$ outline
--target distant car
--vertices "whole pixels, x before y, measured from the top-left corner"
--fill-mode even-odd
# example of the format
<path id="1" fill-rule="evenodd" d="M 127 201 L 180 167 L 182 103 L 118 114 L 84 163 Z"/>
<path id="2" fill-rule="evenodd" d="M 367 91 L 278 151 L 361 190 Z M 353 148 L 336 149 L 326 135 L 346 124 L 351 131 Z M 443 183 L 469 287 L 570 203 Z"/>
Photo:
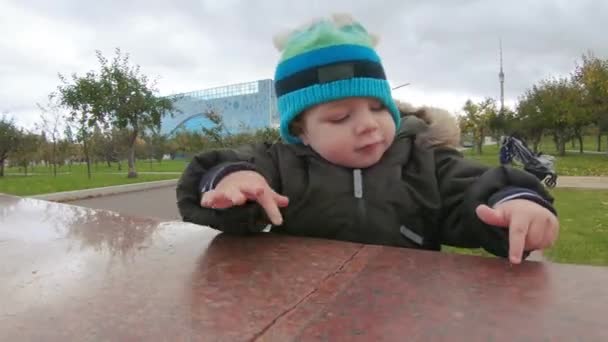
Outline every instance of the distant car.
<path id="1" fill-rule="evenodd" d="M 467 141 L 463 141 L 462 144 L 463 147 L 467 148 L 471 148 L 475 145 L 471 142 Z"/>

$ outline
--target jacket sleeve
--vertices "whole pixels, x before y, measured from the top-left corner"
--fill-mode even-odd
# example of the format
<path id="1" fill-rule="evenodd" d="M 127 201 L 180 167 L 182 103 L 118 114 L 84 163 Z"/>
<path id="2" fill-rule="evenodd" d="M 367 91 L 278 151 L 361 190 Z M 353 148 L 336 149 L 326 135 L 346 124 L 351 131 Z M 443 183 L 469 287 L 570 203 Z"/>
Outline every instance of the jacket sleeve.
<path id="1" fill-rule="evenodd" d="M 261 174 L 275 191 L 281 191 L 277 187 L 280 183 L 271 144 L 255 144 L 231 150 L 218 150 L 202 153 L 193 158 L 179 179 L 176 190 L 177 204 L 180 214 L 184 221 L 208 226 L 229 233 L 241 234 L 260 231 L 270 222 L 258 203 L 250 202 L 244 205 L 227 209 L 218 209 L 204 208 L 200 206 L 201 192 L 201 182 L 208 173 L 213 173 L 227 165 L 236 165 L 240 164 L 249 165 L 249 169 L 253 169 Z"/>
<path id="2" fill-rule="evenodd" d="M 478 205 L 483 204 L 491 206 L 513 199 L 521 198 L 532 201 L 545 207 L 556 214 L 552 205 L 553 199 L 536 177 L 524 171 L 505 166 L 491 168 L 464 158 L 458 151 L 451 149 L 436 149 L 435 153 L 436 169 L 441 201 L 441 243 L 461 247 L 476 248 L 481 247 L 496 256 L 508 257 L 508 229 L 488 225 L 482 222 L 477 216 L 475 210 Z"/>

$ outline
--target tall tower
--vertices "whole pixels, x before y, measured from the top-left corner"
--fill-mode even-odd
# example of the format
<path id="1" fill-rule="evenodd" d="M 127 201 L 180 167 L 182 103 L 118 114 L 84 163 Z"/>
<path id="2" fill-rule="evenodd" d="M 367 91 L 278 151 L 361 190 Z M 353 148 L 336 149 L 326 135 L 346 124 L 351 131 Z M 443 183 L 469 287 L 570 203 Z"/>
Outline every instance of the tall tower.
<path id="1" fill-rule="evenodd" d="M 502 45 L 502 41 L 503 40 L 499 39 L 499 45 L 500 65 L 499 77 L 500 87 L 500 113 L 502 114 L 504 110 L 504 77 L 503 66 Z"/>

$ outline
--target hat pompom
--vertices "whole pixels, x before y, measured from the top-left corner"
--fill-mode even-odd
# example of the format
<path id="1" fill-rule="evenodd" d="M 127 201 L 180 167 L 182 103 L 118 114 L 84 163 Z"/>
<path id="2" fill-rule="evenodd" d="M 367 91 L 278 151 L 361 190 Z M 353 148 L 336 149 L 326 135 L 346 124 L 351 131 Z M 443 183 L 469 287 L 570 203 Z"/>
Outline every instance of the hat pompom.
<path id="1" fill-rule="evenodd" d="M 351 14 L 345 13 L 335 13 L 331 16 L 334 23 L 335 23 L 337 27 L 342 27 L 353 24 L 355 21 Z"/>
<path id="2" fill-rule="evenodd" d="M 360 25 L 353 17 L 351 14 L 345 13 L 333 13 L 329 19 L 321 18 L 314 18 L 304 23 L 293 29 L 288 29 L 278 33 L 273 38 L 273 44 L 279 52 L 283 52 L 289 43 L 290 39 L 297 34 L 311 29 L 315 26 L 324 21 L 339 29 L 347 26 L 356 25 Z M 369 38 L 369 43 L 372 47 L 376 47 L 379 41 L 379 36 L 369 32 L 365 32 Z"/>
<path id="3" fill-rule="evenodd" d="M 293 30 L 287 30 L 276 34 L 273 38 L 273 44 L 278 51 L 281 52 L 283 51 L 291 34 L 293 33 Z"/>

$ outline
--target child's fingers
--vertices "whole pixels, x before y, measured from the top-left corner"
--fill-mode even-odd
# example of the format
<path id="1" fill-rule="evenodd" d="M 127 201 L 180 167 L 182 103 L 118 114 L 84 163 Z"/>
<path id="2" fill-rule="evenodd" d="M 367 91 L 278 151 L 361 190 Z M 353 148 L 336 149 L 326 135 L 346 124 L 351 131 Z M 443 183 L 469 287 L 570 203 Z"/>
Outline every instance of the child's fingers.
<path id="1" fill-rule="evenodd" d="M 268 189 L 257 196 L 257 201 L 264 209 L 268 217 L 273 225 L 281 225 L 283 221 L 279 208 L 275 200 L 273 195 L 274 191 Z"/>
<path id="2" fill-rule="evenodd" d="M 258 196 L 260 196 L 264 191 L 264 187 L 262 186 L 252 184 L 248 184 L 240 187 L 240 190 L 246 197 L 247 198 L 251 200 L 257 200 Z"/>
<path id="3" fill-rule="evenodd" d="M 242 205 L 248 200 L 253 200 L 259 203 L 265 211 L 273 225 L 281 225 L 283 221 L 279 208 L 287 206 L 288 202 L 288 198 L 284 196 L 279 195 L 275 192 L 266 184 L 259 184 L 259 182 L 251 182 L 253 183 L 239 185 L 238 187 L 227 188 L 223 188 L 222 191 L 214 190 L 205 193 L 200 205 L 216 208 L 227 208 L 236 205 Z"/>
<path id="4" fill-rule="evenodd" d="M 289 201 L 288 197 L 281 195 L 273 191 L 273 197 L 276 203 L 279 207 L 285 207 L 288 205 Z"/>
<path id="5" fill-rule="evenodd" d="M 512 218 L 509 227 L 509 258 L 511 262 L 515 264 L 520 264 L 521 260 L 525 246 L 529 228 L 529 222 L 521 216 L 516 216 Z"/>
<path id="6" fill-rule="evenodd" d="M 203 207 L 211 207 L 213 199 L 213 193 L 215 192 L 214 190 L 210 190 L 203 193 L 201 198 L 200 205 Z"/>
<path id="7" fill-rule="evenodd" d="M 288 198 L 278 194 L 266 184 L 262 185 L 246 185 L 240 188 L 248 198 L 257 202 L 262 206 L 273 225 L 281 225 L 283 221 L 279 208 L 287 206 L 288 202 Z"/>
<path id="8" fill-rule="evenodd" d="M 545 247 L 545 231 L 549 228 L 544 226 L 537 220 L 532 222 L 526 236 L 526 249 L 528 250 L 537 249 L 541 249 Z"/>
<path id="9" fill-rule="evenodd" d="M 509 224 L 507 219 L 504 216 L 502 212 L 496 209 L 490 208 L 489 206 L 481 204 L 476 209 L 476 213 L 479 219 L 486 224 L 501 227 L 508 227 Z"/>
<path id="10" fill-rule="evenodd" d="M 201 206 L 209 208 L 224 209 L 233 206 L 231 198 L 228 197 L 225 191 L 210 190 L 204 193 L 201 200 Z"/>
<path id="11" fill-rule="evenodd" d="M 246 204 L 244 203 L 248 200 L 245 194 L 239 189 L 235 188 L 231 188 L 226 191 L 226 197 L 230 199 L 232 205 L 237 205 L 235 206 Z"/>
<path id="12" fill-rule="evenodd" d="M 546 248 L 550 247 L 554 244 L 557 239 L 559 227 L 559 224 L 555 218 L 549 218 L 545 224 L 545 226 L 543 238 L 543 248 Z"/>

